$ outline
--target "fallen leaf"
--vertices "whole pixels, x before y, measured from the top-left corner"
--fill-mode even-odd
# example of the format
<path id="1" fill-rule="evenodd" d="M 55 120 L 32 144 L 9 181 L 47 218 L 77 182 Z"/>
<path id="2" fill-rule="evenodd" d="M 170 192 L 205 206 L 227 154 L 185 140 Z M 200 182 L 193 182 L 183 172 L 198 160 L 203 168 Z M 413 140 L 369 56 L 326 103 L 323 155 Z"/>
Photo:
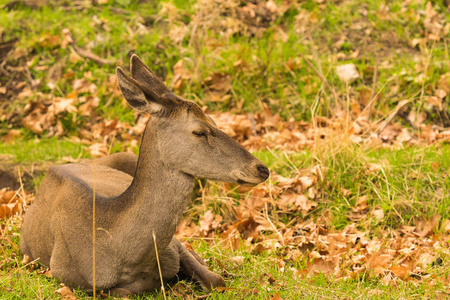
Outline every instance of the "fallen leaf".
<path id="1" fill-rule="evenodd" d="M 230 261 L 237 266 L 240 266 L 244 264 L 245 258 L 244 256 L 235 256 L 230 258 Z"/>
<path id="2" fill-rule="evenodd" d="M 280 292 L 277 293 L 277 294 L 271 297 L 270 296 L 270 300 L 280 300 L 284 299 L 280 296 Z"/>
<path id="3" fill-rule="evenodd" d="M 375 209 L 371 211 L 371 215 L 378 221 L 382 221 L 384 218 L 384 212 L 382 208 L 375 208 Z"/>
<path id="4" fill-rule="evenodd" d="M 391 271 L 395 274 L 395 276 L 401 279 L 405 279 L 408 274 L 408 270 L 406 268 L 399 266 L 395 265 L 391 267 L 390 270 Z"/>
<path id="5" fill-rule="evenodd" d="M 445 90 L 441 89 L 437 89 L 435 92 L 435 96 L 441 99 L 444 99 L 447 95 L 448 94 Z"/>
<path id="6" fill-rule="evenodd" d="M 94 143 L 89 147 L 90 155 L 93 157 L 101 157 L 106 156 L 108 152 L 108 148 L 106 144 L 102 143 Z"/>
<path id="7" fill-rule="evenodd" d="M 301 185 L 303 190 L 307 190 L 309 188 L 313 185 L 314 185 L 317 180 L 318 179 L 314 176 L 311 177 L 307 176 L 303 176 L 305 177 L 301 177 L 297 180 L 299 181 Z"/>
<path id="8" fill-rule="evenodd" d="M 443 102 L 442 98 L 439 98 L 435 96 L 427 96 L 429 97 L 425 97 L 425 101 L 426 101 L 430 104 L 436 107 L 441 111 L 443 110 Z"/>
<path id="9" fill-rule="evenodd" d="M 13 141 L 21 135 L 21 131 L 16 129 L 11 129 L 2 139 L 4 143 L 8 143 Z"/>
<path id="10" fill-rule="evenodd" d="M 223 217 L 219 215 L 213 214 L 212 210 L 208 210 L 201 218 L 199 224 L 200 222 L 200 232 L 202 237 L 206 237 L 209 233 L 209 232 L 214 230 L 220 227 L 220 223 L 222 222 Z"/>
<path id="11" fill-rule="evenodd" d="M 16 202 L 12 203 L 4 204 L 0 204 L 0 219 L 5 219 L 10 217 L 18 213 L 20 209 L 21 206 L 20 203 Z"/>
<path id="12" fill-rule="evenodd" d="M 27 264 L 31 262 L 31 258 L 26 254 L 25 254 L 21 262 L 23 264 Z"/>
<path id="13" fill-rule="evenodd" d="M 344 64 L 346 65 L 341 65 L 336 67 L 336 72 L 338 76 L 341 80 L 345 82 L 350 83 L 359 78 L 360 76 L 354 64 Z"/>
<path id="14" fill-rule="evenodd" d="M 313 263 L 309 265 L 308 270 L 311 274 L 313 272 L 316 273 L 323 273 L 325 274 L 333 272 L 333 271 L 335 267 L 333 263 L 322 258 L 317 258 L 319 259 L 314 259 L 314 261 Z"/>
<path id="15" fill-rule="evenodd" d="M 60 284 L 61 288 L 55 291 L 55 292 L 61 296 L 61 299 L 68 300 L 76 300 L 78 299 L 73 293 L 70 288 L 64 285 L 64 284 Z"/>

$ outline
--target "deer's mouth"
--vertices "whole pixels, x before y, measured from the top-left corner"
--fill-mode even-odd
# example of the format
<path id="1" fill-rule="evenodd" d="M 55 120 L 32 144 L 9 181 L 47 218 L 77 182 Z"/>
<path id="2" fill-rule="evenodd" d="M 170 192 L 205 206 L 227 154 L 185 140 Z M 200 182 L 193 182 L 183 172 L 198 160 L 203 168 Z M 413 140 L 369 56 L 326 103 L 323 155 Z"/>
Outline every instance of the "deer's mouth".
<path id="1" fill-rule="evenodd" d="M 269 176 L 270 172 L 265 165 L 261 164 L 257 164 L 249 167 L 243 170 L 237 170 L 233 172 L 235 179 L 237 184 L 247 187 L 253 187 L 265 181 Z"/>
<path id="2" fill-rule="evenodd" d="M 245 187 L 253 187 L 257 185 L 259 183 L 253 183 L 245 181 L 241 179 L 237 179 L 237 183 L 240 185 L 244 186 Z"/>

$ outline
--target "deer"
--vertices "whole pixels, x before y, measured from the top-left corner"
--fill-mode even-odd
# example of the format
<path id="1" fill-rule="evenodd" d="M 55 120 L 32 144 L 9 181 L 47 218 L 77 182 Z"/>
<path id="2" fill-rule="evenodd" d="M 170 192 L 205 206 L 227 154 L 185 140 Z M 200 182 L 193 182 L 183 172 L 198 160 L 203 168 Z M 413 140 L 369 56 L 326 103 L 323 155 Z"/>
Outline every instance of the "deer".
<path id="1" fill-rule="evenodd" d="M 232 183 L 247 186 L 254 186 L 265 181 L 271 173 L 266 166 L 238 143 L 218 128 L 214 122 L 195 102 L 176 96 L 166 86 L 137 55 L 132 55 L 130 62 L 131 77 L 117 66 L 116 74 L 119 87 L 123 96 L 131 107 L 150 116 L 143 133 L 138 156 L 130 153 L 118 153 L 107 157 L 60 165 L 50 167 L 39 188 L 35 201 L 25 212 L 20 241 L 21 253 L 51 269 L 52 276 L 69 287 L 92 292 L 103 290 L 119 295 L 139 294 L 161 288 L 161 279 L 165 283 L 175 278 L 189 278 L 198 283 L 206 292 L 226 284 L 222 276 L 211 271 L 203 260 L 174 236 L 179 221 L 194 192 L 195 178 Z M 95 282 L 94 286 L 93 221 L 94 202 L 95 209 Z"/>

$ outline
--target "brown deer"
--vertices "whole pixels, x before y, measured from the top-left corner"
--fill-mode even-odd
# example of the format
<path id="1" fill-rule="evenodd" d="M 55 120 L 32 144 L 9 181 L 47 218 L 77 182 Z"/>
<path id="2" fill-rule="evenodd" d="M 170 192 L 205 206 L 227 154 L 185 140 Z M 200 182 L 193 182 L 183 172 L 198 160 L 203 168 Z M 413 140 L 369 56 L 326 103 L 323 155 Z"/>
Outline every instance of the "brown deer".
<path id="1" fill-rule="evenodd" d="M 195 177 L 253 186 L 269 178 L 269 170 L 257 159 L 236 142 L 216 127 L 212 119 L 205 115 L 197 104 L 180 98 L 173 94 L 137 56 L 133 55 L 131 59 L 131 77 L 127 76 L 119 66 L 116 71 L 119 86 L 124 97 L 133 108 L 151 114 L 142 139 L 139 155 L 121 153 L 97 160 L 95 164 L 91 161 L 51 167 L 43 180 L 35 202 L 25 213 L 21 239 L 21 252 L 51 268 L 53 276 L 70 287 L 93 291 L 93 198 L 95 189 L 96 226 L 95 253 L 95 290 L 109 290 L 118 294 L 139 293 L 157 288 L 161 285 L 155 247 L 158 251 L 163 279 L 167 281 L 177 276 L 190 277 L 207 290 L 226 284 L 221 276 L 208 270 L 207 265 L 194 253 L 173 237 L 181 216 L 193 192 Z"/>

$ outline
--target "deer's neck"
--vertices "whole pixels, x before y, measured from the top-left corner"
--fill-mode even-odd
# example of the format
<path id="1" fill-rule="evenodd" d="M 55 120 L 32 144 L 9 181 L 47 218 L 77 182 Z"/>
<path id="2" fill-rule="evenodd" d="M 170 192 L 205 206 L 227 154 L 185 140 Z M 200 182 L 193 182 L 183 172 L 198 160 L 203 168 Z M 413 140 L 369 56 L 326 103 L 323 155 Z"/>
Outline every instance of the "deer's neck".
<path id="1" fill-rule="evenodd" d="M 168 167 L 162 162 L 161 152 L 164 149 L 159 149 L 156 142 L 157 138 L 157 132 L 148 127 L 147 128 L 141 143 L 139 159 L 134 179 L 131 185 L 126 192 L 119 197 L 125 198 L 121 200 L 128 202 L 128 208 L 123 217 L 127 227 L 126 231 L 132 236 L 126 239 L 131 240 L 130 247 L 134 247 L 133 243 L 138 243 L 137 247 L 145 252 L 150 251 L 154 251 L 153 238 L 153 232 L 155 235 L 158 248 L 163 249 L 167 246 L 173 237 L 180 218 L 187 204 L 191 197 L 194 185 L 194 177 Z M 147 247 L 153 248 L 145 250 L 141 247 Z"/>

